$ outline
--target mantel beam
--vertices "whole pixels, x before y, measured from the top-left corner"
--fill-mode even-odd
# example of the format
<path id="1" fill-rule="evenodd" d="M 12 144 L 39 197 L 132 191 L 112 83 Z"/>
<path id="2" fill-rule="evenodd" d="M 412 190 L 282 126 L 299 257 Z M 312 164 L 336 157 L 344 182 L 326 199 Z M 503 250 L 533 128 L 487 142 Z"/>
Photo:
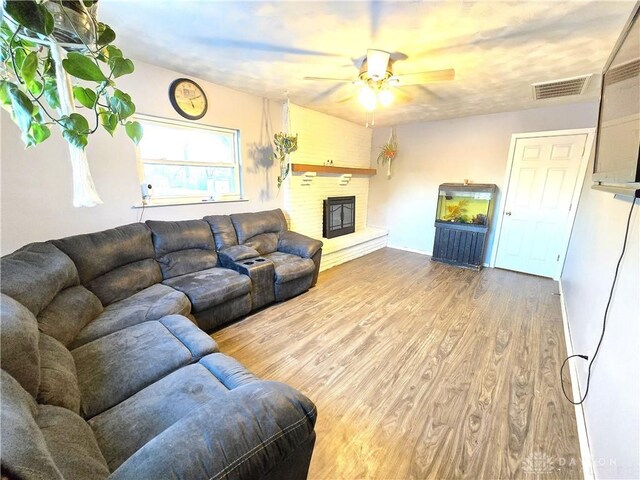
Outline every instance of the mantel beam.
<path id="1" fill-rule="evenodd" d="M 375 169 L 360 168 L 354 167 L 346 167 L 332 166 L 308 164 L 292 163 L 291 166 L 293 172 L 313 172 L 329 174 L 347 174 L 371 176 L 376 175 L 377 170 Z"/>

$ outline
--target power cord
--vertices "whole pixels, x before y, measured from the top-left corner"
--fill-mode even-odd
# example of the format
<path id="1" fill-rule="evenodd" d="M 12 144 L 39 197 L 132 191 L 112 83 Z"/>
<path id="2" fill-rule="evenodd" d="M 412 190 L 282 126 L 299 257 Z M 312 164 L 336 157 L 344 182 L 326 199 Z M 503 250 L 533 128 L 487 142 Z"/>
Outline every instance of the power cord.
<path id="1" fill-rule="evenodd" d="M 575 354 L 567 357 L 562 364 L 560 371 L 560 377 L 563 394 L 568 401 L 574 405 L 580 405 L 585 401 L 589 392 L 592 366 L 599 352 L 605 333 L 608 314 L 618 276 L 620 266 L 626 251 L 627 244 L 633 210 L 635 205 L 635 196 L 632 202 L 627 221 L 622 250 L 617 263 L 610 291 L 603 317 L 602 329 L 596 349 L 590 361 L 588 356 L 579 354 Z M 580 358 L 589 362 L 588 367 L 586 388 L 584 394 L 578 402 L 569 397 L 565 389 L 564 379 L 562 374 L 565 366 L 570 359 L 575 357 Z"/>
<path id="2" fill-rule="evenodd" d="M 142 223 L 143 215 L 144 217 L 145 209 L 146 205 L 143 203 L 140 215 L 138 221 L 138 223 Z"/>

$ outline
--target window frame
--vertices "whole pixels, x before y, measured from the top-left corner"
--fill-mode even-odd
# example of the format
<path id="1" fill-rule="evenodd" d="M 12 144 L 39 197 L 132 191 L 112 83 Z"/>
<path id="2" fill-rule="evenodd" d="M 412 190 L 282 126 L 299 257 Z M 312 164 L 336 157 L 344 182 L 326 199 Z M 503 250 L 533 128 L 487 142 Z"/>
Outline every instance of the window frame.
<path id="1" fill-rule="evenodd" d="M 146 206 L 163 205 L 172 205 L 206 203 L 233 202 L 246 200 L 244 196 L 241 145 L 240 141 L 241 133 L 239 129 L 235 129 L 188 121 L 171 119 L 143 114 L 135 114 L 134 119 L 141 122 L 144 129 L 144 122 L 184 129 L 203 130 L 234 136 L 232 142 L 234 163 L 190 161 L 164 159 L 144 159 L 139 144 L 135 147 L 137 171 L 140 185 L 144 185 L 146 181 L 144 173 L 144 164 L 161 165 L 225 168 L 234 170 L 235 193 L 226 194 L 219 198 L 208 195 L 168 195 L 162 196 L 152 195 L 150 199 L 146 201 Z M 140 190 L 141 200 L 145 203 Z"/>

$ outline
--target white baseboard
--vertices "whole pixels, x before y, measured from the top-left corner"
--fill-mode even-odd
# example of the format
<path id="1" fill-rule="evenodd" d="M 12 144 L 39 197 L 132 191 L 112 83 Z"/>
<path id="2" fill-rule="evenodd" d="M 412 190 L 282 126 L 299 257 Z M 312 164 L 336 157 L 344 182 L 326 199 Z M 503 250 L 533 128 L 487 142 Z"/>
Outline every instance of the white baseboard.
<path id="1" fill-rule="evenodd" d="M 427 252 L 427 251 L 409 248 L 390 244 L 387 244 L 387 247 L 400 250 L 423 255 L 431 256 L 432 254 L 431 252 Z"/>
<path id="2" fill-rule="evenodd" d="M 576 405 L 574 406 L 581 457 L 583 472 L 585 480 L 595 480 L 595 477 L 586 424 L 583 405 Z M 565 341 L 567 354 L 569 356 L 574 354 L 564 294 L 561 279 L 559 285 L 560 299 Z M 578 380 L 578 373 L 574 363 L 570 363 L 569 369 L 570 373 L 572 389 L 572 395 L 574 399 L 578 399 L 582 397 Z"/>

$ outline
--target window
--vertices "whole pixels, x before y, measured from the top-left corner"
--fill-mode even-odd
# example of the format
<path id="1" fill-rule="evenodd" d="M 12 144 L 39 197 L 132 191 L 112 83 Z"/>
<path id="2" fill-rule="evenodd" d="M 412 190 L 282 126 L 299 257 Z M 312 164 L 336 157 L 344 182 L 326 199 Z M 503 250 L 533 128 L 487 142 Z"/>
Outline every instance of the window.
<path id="1" fill-rule="evenodd" d="M 144 135 L 138 146 L 139 172 L 142 184 L 152 184 L 151 198 L 158 203 L 176 203 L 206 200 L 219 201 L 239 199 L 242 195 L 239 144 L 239 131 L 190 123 L 143 116 L 137 116 L 137 120 L 143 125 Z"/>

